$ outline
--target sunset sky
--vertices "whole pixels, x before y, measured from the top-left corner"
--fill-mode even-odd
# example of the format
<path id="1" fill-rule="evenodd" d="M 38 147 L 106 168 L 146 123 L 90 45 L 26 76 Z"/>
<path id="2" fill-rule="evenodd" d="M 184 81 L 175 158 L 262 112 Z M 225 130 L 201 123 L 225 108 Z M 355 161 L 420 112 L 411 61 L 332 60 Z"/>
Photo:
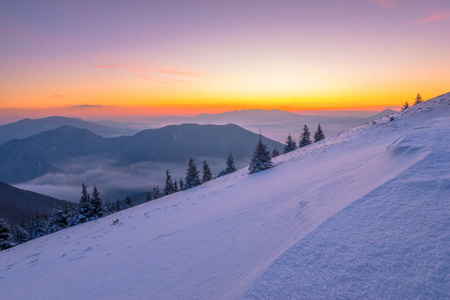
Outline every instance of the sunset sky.
<path id="1" fill-rule="evenodd" d="M 420 92 L 425 99 L 450 91 L 450 0 L 224 0 L 175 0 L 119 1 L 107 0 L 85 1 L 0 0 L 0 116 L 41 116 L 46 115 L 91 116 L 128 114 L 133 115 L 182 115 L 256 108 L 294 111 L 309 110 L 365 110 L 399 106 Z"/>

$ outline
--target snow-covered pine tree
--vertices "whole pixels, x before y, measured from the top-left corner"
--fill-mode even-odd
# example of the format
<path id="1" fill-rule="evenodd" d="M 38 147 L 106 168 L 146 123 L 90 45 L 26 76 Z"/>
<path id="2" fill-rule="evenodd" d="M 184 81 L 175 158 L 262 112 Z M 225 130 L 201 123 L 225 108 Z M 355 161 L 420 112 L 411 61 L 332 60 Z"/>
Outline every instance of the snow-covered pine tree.
<path id="1" fill-rule="evenodd" d="M 226 168 L 219 173 L 217 177 L 219 177 L 235 172 L 237 169 L 234 162 L 234 159 L 231 152 L 230 152 L 226 162 Z"/>
<path id="2" fill-rule="evenodd" d="M 133 203 L 131 198 L 128 196 L 127 196 L 125 200 L 125 205 L 128 207 L 133 207 Z"/>
<path id="3" fill-rule="evenodd" d="M 48 235 L 49 234 L 61 230 L 68 227 L 69 225 L 69 217 L 66 210 L 65 212 L 64 209 L 56 209 L 58 210 L 54 210 L 54 211 L 49 219 L 47 230 Z"/>
<path id="4" fill-rule="evenodd" d="M 268 151 L 266 146 L 262 141 L 262 137 L 260 134 L 259 140 L 257 144 L 252 158 L 248 169 L 250 170 L 249 174 L 251 174 L 264 170 L 271 168 L 273 165 L 269 151 Z"/>
<path id="5" fill-rule="evenodd" d="M 296 140 L 293 140 L 290 134 L 289 134 L 285 143 L 284 149 L 284 153 L 287 153 L 292 151 L 296 149 L 297 149 L 297 147 L 295 141 Z"/>
<path id="6" fill-rule="evenodd" d="M 324 133 L 320 125 L 321 124 L 319 124 L 314 136 L 314 142 L 317 142 L 324 139 L 325 137 Z"/>
<path id="7" fill-rule="evenodd" d="M 90 210 L 91 208 L 91 214 L 93 219 L 97 219 L 103 216 L 105 212 L 104 209 L 102 201 L 100 197 L 100 193 L 97 187 L 95 186 L 94 186 L 91 199 L 90 200 L 91 205 Z"/>
<path id="8" fill-rule="evenodd" d="M 202 182 L 204 183 L 208 181 L 212 180 L 213 176 L 210 168 L 205 159 L 203 162 L 203 169 Z"/>
<path id="9" fill-rule="evenodd" d="M 418 93 L 415 99 L 413 100 L 415 100 L 414 105 L 416 105 L 423 102 L 423 98 L 421 97 L 420 93 Z"/>
<path id="10" fill-rule="evenodd" d="M 299 147 L 303 147 L 308 145 L 312 143 L 310 137 L 310 133 L 308 128 L 307 125 L 304 125 L 303 133 L 302 134 L 300 138 Z"/>
<path id="11" fill-rule="evenodd" d="M 401 111 L 403 111 L 409 108 L 409 104 L 407 100 L 404 105 L 401 107 Z"/>
<path id="12" fill-rule="evenodd" d="M 47 230 L 48 224 L 45 216 L 41 216 L 36 213 L 34 216 L 25 223 L 25 229 L 28 233 L 29 237 L 30 240 L 43 236 L 47 234 Z"/>
<path id="13" fill-rule="evenodd" d="M 274 148 L 272 152 L 272 158 L 279 156 L 280 154 L 277 148 Z"/>
<path id="14" fill-rule="evenodd" d="M 12 247 L 12 238 L 11 229 L 9 225 L 4 218 L 0 218 L 0 250 L 8 249 L 8 248 Z"/>
<path id="15" fill-rule="evenodd" d="M 184 184 L 185 189 L 189 189 L 199 185 L 201 184 L 201 181 L 199 177 L 199 173 L 196 165 L 193 158 L 189 158 L 188 166 L 185 179 L 185 186 Z"/>
<path id="16" fill-rule="evenodd" d="M 12 234 L 13 244 L 16 245 L 22 244 L 30 239 L 28 233 L 21 224 L 19 225 L 18 225 L 12 230 Z"/>
<path id="17" fill-rule="evenodd" d="M 229 174 L 235 172 L 237 169 L 235 165 L 234 159 L 231 152 L 230 152 L 226 162 L 226 166 L 227 166 L 225 169 L 226 174 Z"/>
<path id="18" fill-rule="evenodd" d="M 83 223 L 87 221 L 90 214 L 91 214 L 91 210 L 90 195 L 87 191 L 87 187 L 83 182 L 82 185 L 82 195 L 79 202 L 78 211 L 78 220 L 76 221 L 77 225 L 79 223 Z"/>
<path id="19" fill-rule="evenodd" d="M 63 210 L 64 214 L 65 214 L 68 221 L 68 227 L 76 225 L 78 220 L 78 213 L 77 208 L 71 205 L 66 205 Z"/>
<path id="20" fill-rule="evenodd" d="M 170 175 L 169 170 L 166 170 L 166 175 L 165 186 L 163 190 L 164 194 L 167 195 L 174 193 L 174 185 L 172 179 Z"/>

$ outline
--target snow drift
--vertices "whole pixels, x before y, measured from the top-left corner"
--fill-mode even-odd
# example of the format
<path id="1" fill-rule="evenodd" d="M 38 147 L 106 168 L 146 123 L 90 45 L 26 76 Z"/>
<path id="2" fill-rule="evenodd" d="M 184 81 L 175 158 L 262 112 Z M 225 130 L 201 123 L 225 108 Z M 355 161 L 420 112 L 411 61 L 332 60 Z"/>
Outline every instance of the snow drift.
<path id="1" fill-rule="evenodd" d="M 99 220 L 74 227 L 31 241 L 0 253 L 0 299 L 67 299 L 94 298 L 121 299 L 125 298 L 158 299 L 207 299 L 354 298 L 448 298 L 450 289 L 448 274 L 450 267 L 449 237 L 450 219 L 450 140 L 450 93 L 428 101 L 402 112 L 351 129 L 313 145 L 295 151 L 275 159 L 275 168 L 251 175 L 244 169 L 190 190 L 178 193 L 123 211 Z"/>

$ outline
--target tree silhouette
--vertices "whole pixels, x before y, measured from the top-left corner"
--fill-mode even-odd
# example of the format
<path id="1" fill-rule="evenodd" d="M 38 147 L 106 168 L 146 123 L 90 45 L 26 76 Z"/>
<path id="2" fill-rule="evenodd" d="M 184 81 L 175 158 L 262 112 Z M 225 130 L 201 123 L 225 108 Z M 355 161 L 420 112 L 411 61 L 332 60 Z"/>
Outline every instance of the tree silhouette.
<path id="1" fill-rule="evenodd" d="M 311 144 L 310 133 L 308 128 L 307 125 L 304 125 L 303 133 L 302 133 L 299 144 L 299 147 L 303 147 L 308 145 Z"/>
<path id="2" fill-rule="evenodd" d="M 185 179 L 185 186 L 184 184 L 185 189 L 189 189 L 199 185 L 201 184 L 201 181 L 199 177 L 199 173 L 196 165 L 193 158 L 189 158 L 188 166 Z"/>
<path id="3" fill-rule="evenodd" d="M 203 162 L 203 171 L 202 182 L 204 183 L 208 181 L 212 180 L 213 176 L 210 168 L 205 159 Z"/>
<path id="4" fill-rule="evenodd" d="M 284 149 L 284 153 L 287 153 L 292 151 L 296 149 L 297 149 L 297 147 L 295 141 L 296 140 L 293 140 L 290 134 L 289 134 L 285 143 Z"/>
<path id="5" fill-rule="evenodd" d="M 416 105 L 423 102 L 423 99 L 419 93 L 418 93 L 415 99 L 414 98 L 415 102 L 414 105 Z"/>
<path id="6" fill-rule="evenodd" d="M 325 137 L 324 133 L 320 125 L 321 124 L 319 124 L 314 136 L 314 142 L 317 142 L 324 139 Z"/>
<path id="7" fill-rule="evenodd" d="M 250 170 L 249 174 L 251 174 L 264 170 L 271 168 L 273 165 L 269 151 L 267 150 L 267 146 L 263 143 L 262 142 L 262 136 L 260 135 L 259 139 L 254 152 L 248 169 Z"/>

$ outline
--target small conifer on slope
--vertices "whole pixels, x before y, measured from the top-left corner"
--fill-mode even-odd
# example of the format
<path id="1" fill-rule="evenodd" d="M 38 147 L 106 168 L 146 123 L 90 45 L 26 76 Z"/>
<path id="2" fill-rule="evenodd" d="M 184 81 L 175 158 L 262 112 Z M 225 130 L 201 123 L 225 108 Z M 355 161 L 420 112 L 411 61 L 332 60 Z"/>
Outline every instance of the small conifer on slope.
<path id="1" fill-rule="evenodd" d="M 163 190 L 164 194 L 168 195 L 174 193 L 175 191 L 175 187 L 173 181 L 169 172 L 169 170 L 167 170 L 166 173 L 166 177 L 165 186 Z"/>
<path id="2" fill-rule="evenodd" d="M 81 196 L 78 208 L 78 219 L 75 223 L 83 223 L 87 221 L 89 221 L 90 211 L 90 195 L 87 191 L 87 187 L 83 182 L 82 187 L 82 196 Z"/>
<path id="3" fill-rule="evenodd" d="M 180 192 L 181 190 L 185 190 L 185 186 L 182 178 L 180 178 L 179 183 L 179 188 Z"/>
<path id="4" fill-rule="evenodd" d="M 65 208 L 61 209 L 54 210 L 54 211 L 49 219 L 47 227 L 48 227 L 47 232 L 50 233 L 56 232 L 63 229 L 73 225 L 72 223 L 75 217 L 75 213 L 71 207 L 67 205 Z"/>
<path id="5" fill-rule="evenodd" d="M 317 142 L 324 139 L 325 137 L 324 133 L 320 125 L 321 124 L 319 124 L 314 136 L 314 142 Z"/>
<path id="6" fill-rule="evenodd" d="M 0 250 L 3 250 L 12 247 L 12 236 L 10 227 L 6 221 L 4 219 L 0 218 Z"/>
<path id="7" fill-rule="evenodd" d="M 161 193 L 160 189 L 158 185 L 156 185 L 155 187 L 154 185 L 153 192 L 153 199 L 157 199 L 161 197 Z"/>
<path id="8" fill-rule="evenodd" d="M 134 206 L 132 200 L 128 195 L 125 200 L 125 205 L 128 207 L 132 207 Z"/>
<path id="9" fill-rule="evenodd" d="M 295 141 L 296 140 L 293 140 L 290 134 L 289 134 L 285 143 L 284 149 L 284 153 L 287 153 L 292 151 L 296 149 L 297 149 L 297 147 Z"/>
<path id="10" fill-rule="evenodd" d="M 91 211 L 92 219 L 97 219 L 101 217 L 105 214 L 105 210 L 103 206 L 103 203 L 100 197 L 100 193 L 97 187 L 98 186 L 94 186 L 91 199 Z"/>
<path id="11" fill-rule="evenodd" d="M 272 158 L 279 156 L 280 154 L 277 148 L 274 148 L 272 152 Z"/>
<path id="12" fill-rule="evenodd" d="M 420 94 L 417 94 L 416 98 L 414 99 L 415 101 L 414 105 L 415 105 L 419 104 L 423 102 L 423 99 Z"/>
<path id="13" fill-rule="evenodd" d="M 210 168 L 205 159 L 203 162 L 203 171 L 202 182 L 204 183 L 213 179 L 212 173 Z"/>
<path id="14" fill-rule="evenodd" d="M 230 152 L 226 162 L 226 165 L 227 167 L 219 173 L 217 177 L 219 177 L 235 172 L 237 169 L 235 165 L 233 157 L 231 152 Z"/>
<path id="15" fill-rule="evenodd" d="M 401 107 L 401 111 L 403 111 L 409 108 L 409 104 L 407 100 L 404 105 Z"/>
<path id="16" fill-rule="evenodd" d="M 249 168 L 251 174 L 274 167 L 273 166 L 273 164 L 271 160 L 271 156 L 268 150 L 267 151 L 267 146 L 263 143 L 262 142 L 262 137 L 260 134 L 259 140 L 257 144 L 252 158 L 250 164 Z"/>
<path id="17" fill-rule="evenodd" d="M 184 188 L 188 189 L 192 188 L 201 184 L 201 181 L 199 177 L 199 172 L 193 158 L 190 158 L 185 179 Z"/>
<path id="18" fill-rule="evenodd" d="M 308 128 L 307 125 L 304 125 L 303 133 L 302 134 L 300 138 L 299 147 L 303 147 L 308 145 L 312 143 L 310 137 L 310 133 Z"/>
<path id="19" fill-rule="evenodd" d="M 30 240 L 29 234 L 28 233 L 21 224 L 15 227 L 12 232 L 13 242 L 14 240 L 14 245 L 18 245 Z"/>

